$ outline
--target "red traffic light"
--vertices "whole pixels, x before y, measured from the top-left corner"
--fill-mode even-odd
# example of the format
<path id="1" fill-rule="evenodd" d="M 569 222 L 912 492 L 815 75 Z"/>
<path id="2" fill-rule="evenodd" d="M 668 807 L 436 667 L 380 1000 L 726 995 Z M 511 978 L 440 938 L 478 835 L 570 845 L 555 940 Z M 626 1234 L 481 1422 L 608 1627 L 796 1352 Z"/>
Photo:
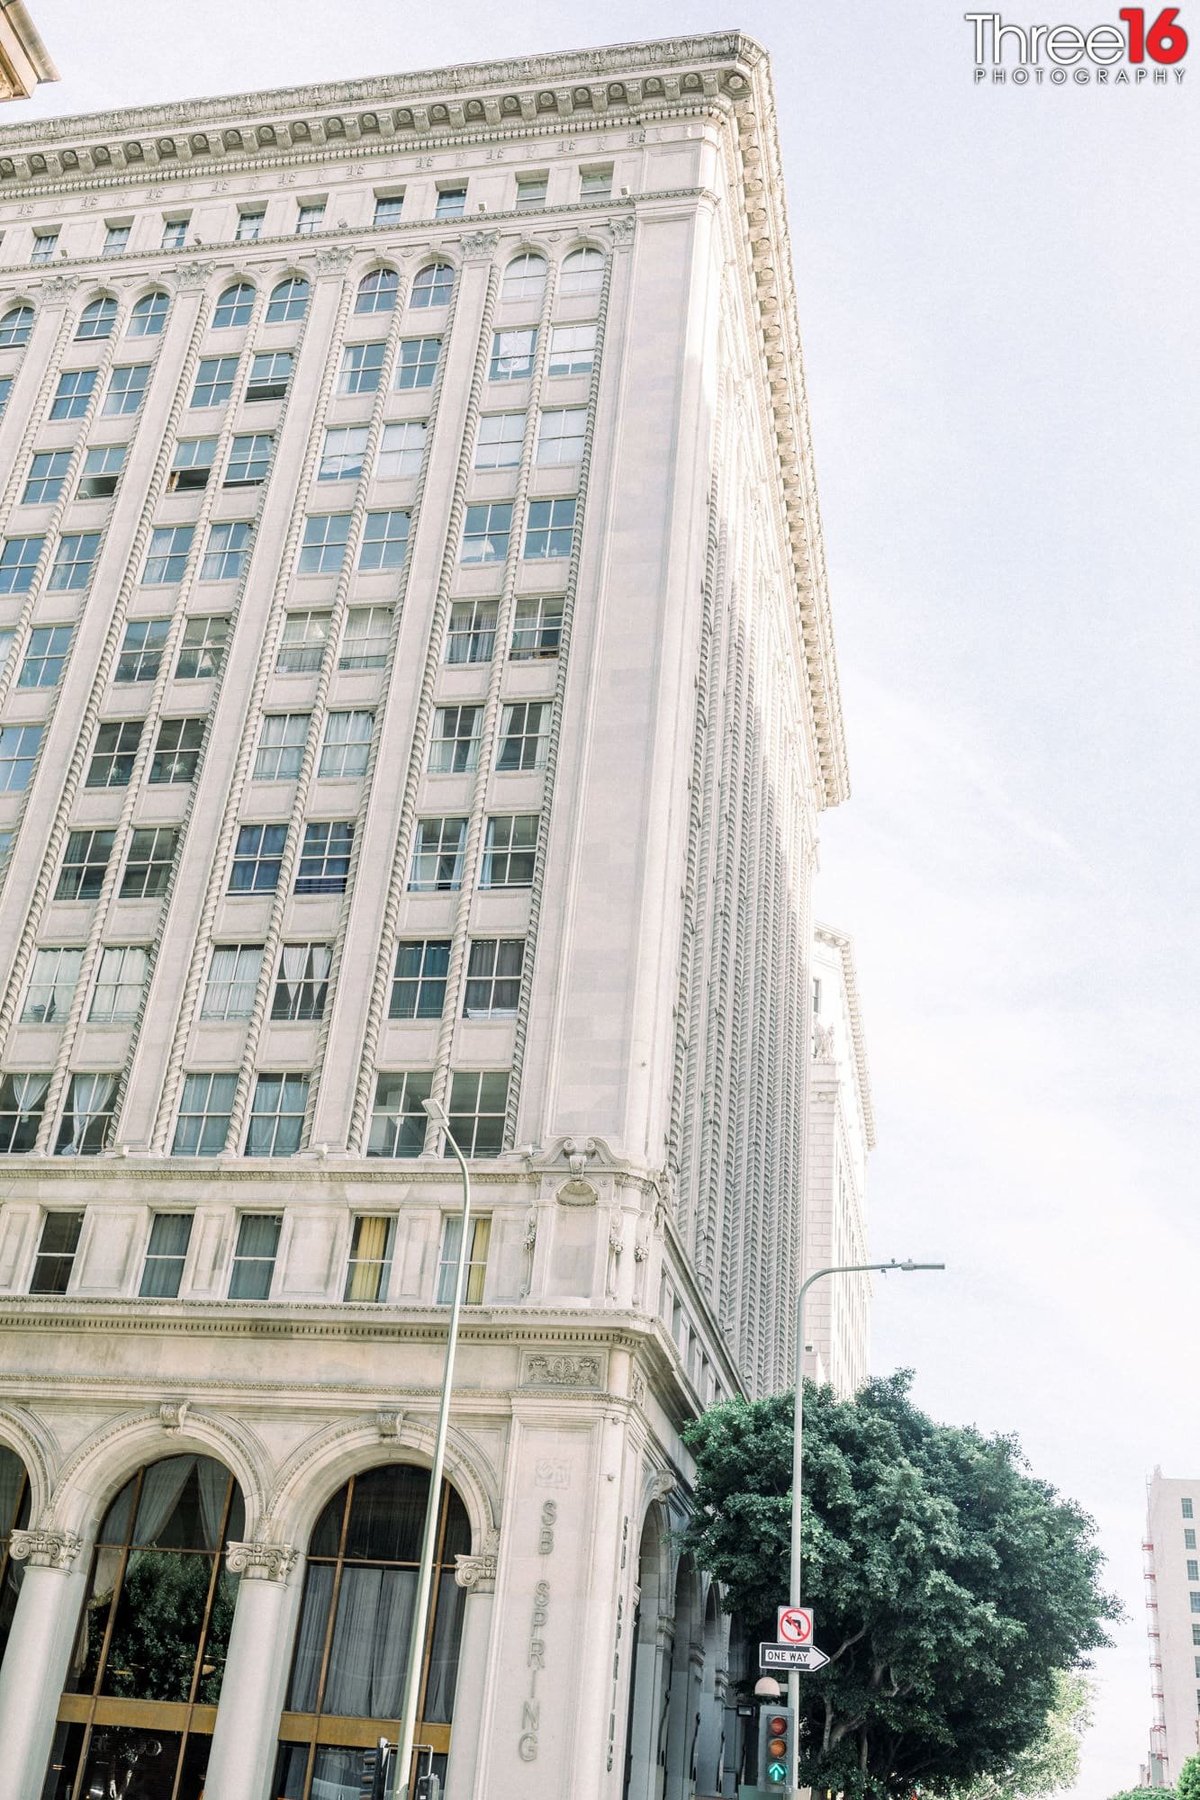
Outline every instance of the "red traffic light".
<path id="1" fill-rule="evenodd" d="M 769 1732 L 773 1737 L 786 1733 L 788 1722 L 785 1716 L 776 1715 L 769 1718 L 768 1725 Z"/>

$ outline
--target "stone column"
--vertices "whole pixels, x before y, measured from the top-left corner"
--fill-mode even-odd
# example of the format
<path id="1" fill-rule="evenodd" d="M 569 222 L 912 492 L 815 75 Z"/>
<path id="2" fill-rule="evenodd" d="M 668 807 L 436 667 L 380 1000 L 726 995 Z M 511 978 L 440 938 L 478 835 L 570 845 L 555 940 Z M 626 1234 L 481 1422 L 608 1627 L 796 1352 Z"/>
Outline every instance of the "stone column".
<path id="1" fill-rule="evenodd" d="M 299 1558 L 291 1545 L 233 1542 L 228 1545 L 227 1567 L 241 1576 L 207 1775 L 206 1791 L 222 1800 L 259 1800 L 267 1792 L 274 1765 L 280 1716 L 290 1664 L 290 1646 L 302 1583 L 288 1578 Z"/>
<path id="2" fill-rule="evenodd" d="M 456 1556 L 455 1583 L 467 1591 L 454 1708 L 454 1720 L 446 1783 L 447 1791 L 464 1794 L 476 1792 L 481 1718 L 480 1698 L 484 1690 L 495 1593 L 499 1541 L 498 1532 L 489 1531 L 478 1554 Z"/>
<path id="3" fill-rule="evenodd" d="M 75 1534 L 55 1528 L 14 1530 L 11 1540 L 11 1556 L 26 1565 L 0 1676 L 0 1800 L 26 1800 L 42 1791 L 60 1697 L 64 1686 L 84 1596 L 90 1557 L 79 1558 L 84 1542 Z"/>

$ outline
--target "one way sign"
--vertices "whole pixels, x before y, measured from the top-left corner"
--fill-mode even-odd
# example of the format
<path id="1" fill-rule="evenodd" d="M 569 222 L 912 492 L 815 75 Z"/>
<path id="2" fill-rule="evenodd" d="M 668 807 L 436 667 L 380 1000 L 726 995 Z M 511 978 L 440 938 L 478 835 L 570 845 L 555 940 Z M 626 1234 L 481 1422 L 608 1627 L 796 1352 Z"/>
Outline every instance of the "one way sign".
<path id="1" fill-rule="evenodd" d="M 813 1644 L 798 1646 L 766 1642 L 760 1642 L 760 1667 L 764 1669 L 794 1669 L 800 1672 L 815 1672 L 830 1662 L 829 1656 Z"/>

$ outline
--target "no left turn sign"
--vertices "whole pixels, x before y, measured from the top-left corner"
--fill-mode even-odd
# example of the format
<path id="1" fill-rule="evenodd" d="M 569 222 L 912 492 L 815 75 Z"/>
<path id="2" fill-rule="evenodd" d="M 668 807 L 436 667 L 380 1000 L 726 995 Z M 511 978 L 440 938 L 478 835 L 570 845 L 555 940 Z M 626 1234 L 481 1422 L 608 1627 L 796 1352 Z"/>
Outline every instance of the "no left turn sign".
<path id="1" fill-rule="evenodd" d="M 805 1607 L 779 1606 L 777 1616 L 777 1643 L 795 1646 L 803 1646 L 811 1644 L 813 1636 L 813 1610 Z"/>

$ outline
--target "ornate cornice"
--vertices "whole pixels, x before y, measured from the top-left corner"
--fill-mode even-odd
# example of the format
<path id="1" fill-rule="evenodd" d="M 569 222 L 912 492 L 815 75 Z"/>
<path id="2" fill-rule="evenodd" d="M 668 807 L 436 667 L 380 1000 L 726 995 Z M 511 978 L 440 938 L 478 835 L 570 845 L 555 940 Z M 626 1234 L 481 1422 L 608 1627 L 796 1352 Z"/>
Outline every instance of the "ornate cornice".
<path id="1" fill-rule="evenodd" d="M 11 1534 L 9 1547 L 12 1558 L 17 1561 L 28 1561 L 34 1566 L 51 1568 L 64 1573 L 69 1572 L 82 1547 L 82 1539 L 73 1532 L 53 1527 L 27 1529 L 15 1529 Z"/>
<path id="2" fill-rule="evenodd" d="M 229 1572 L 250 1579 L 269 1580 L 284 1586 L 299 1554 L 293 1545 L 255 1541 L 229 1541 L 226 1550 L 226 1562 Z"/>

